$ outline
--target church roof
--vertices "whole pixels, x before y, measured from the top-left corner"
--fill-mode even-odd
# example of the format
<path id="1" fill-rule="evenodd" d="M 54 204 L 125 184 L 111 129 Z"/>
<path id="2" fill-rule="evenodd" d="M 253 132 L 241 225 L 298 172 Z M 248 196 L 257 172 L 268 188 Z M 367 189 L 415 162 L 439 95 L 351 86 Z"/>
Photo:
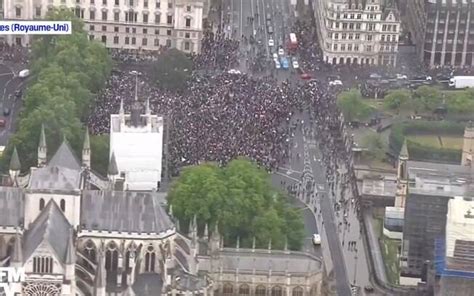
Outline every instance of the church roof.
<path id="1" fill-rule="evenodd" d="M 130 232 L 153 233 L 158 233 L 166 231 L 174 227 L 174 225 L 163 207 L 164 197 L 162 194 L 154 192 L 109 191 L 97 191 L 87 190 L 83 192 L 81 208 L 81 225 L 83 229 L 94 230 Z"/>
<path id="2" fill-rule="evenodd" d="M 22 225 L 24 222 L 24 193 L 22 189 L 13 187 L 0 187 L 0 226 L 9 226 L 16 227 Z"/>
<path id="3" fill-rule="evenodd" d="M 48 164 L 48 166 L 52 166 L 63 167 L 68 168 L 74 170 L 81 170 L 81 165 L 79 161 L 75 155 L 72 149 L 66 140 L 64 140 L 54 155 L 51 159 Z"/>
<path id="4" fill-rule="evenodd" d="M 147 273 L 143 273 L 138 275 L 137 275 L 134 283 L 132 287 L 134 292 L 138 296 L 159 295 L 162 293 L 163 282 L 159 274 Z"/>
<path id="5" fill-rule="evenodd" d="M 50 163 L 45 167 L 32 170 L 28 186 L 28 189 L 34 189 L 69 190 L 80 189 L 81 175 L 81 171 L 74 169 L 64 167 L 54 166 Z"/>
<path id="6" fill-rule="evenodd" d="M 61 262 L 65 262 L 67 255 L 67 249 L 69 233 L 71 226 L 62 212 L 54 201 L 50 200 L 40 214 L 31 225 L 26 233 L 24 243 L 24 259 L 27 260 L 42 242 L 47 242 L 52 248 Z"/>

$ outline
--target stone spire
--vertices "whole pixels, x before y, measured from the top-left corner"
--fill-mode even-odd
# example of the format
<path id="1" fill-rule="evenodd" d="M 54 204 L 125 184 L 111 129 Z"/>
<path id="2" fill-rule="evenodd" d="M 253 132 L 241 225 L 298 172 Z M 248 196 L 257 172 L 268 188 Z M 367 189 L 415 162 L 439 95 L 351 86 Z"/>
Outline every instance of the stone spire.
<path id="1" fill-rule="evenodd" d="M 268 244 L 268 252 L 271 252 L 272 248 L 272 241 L 270 237 Z"/>
<path id="2" fill-rule="evenodd" d="M 45 132 L 44 124 L 42 124 L 41 127 L 40 138 L 37 153 L 37 162 L 38 167 L 44 166 L 46 164 L 47 160 L 47 146 Z"/>
<path id="3" fill-rule="evenodd" d="M 255 252 L 256 244 L 256 238 L 254 235 L 252 243 L 252 252 Z"/>
<path id="4" fill-rule="evenodd" d="M 71 283 L 75 283 L 75 265 L 76 259 L 75 252 L 74 237 L 73 239 L 74 233 L 72 226 L 69 231 L 68 243 L 67 245 L 65 263 L 66 279 L 71 281 Z"/>
<path id="5" fill-rule="evenodd" d="M 236 249 L 240 249 L 240 236 L 237 237 L 236 245 Z"/>
<path id="6" fill-rule="evenodd" d="M 168 213 L 171 218 L 173 218 L 173 211 L 171 203 L 169 207 Z"/>
<path id="7" fill-rule="evenodd" d="M 290 251 L 288 249 L 288 237 L 286 237 L 285 240 L 284 251 L 286 252 Z"/>
<path id="8" fill-rule="evenodd" d="M 408 160 L 409 156 L 407 146 L 407 140 L 405 139 L 399 155 L 399 159 Z"/>
<path id="9" fill-rule="evenodd" d="M 207 224 L 206 222 L 204 230 L 203 239 L 207 241 L 209 238 L 209 237 L 208 222 Z"/>
<path id="10" fill-rule="evenodd" d="M 106 296 L 106 279 L 105 262 L 103 254 L 102 250 L 101 252 L 100 250 L 98 264 L 97 266 L 95 278 L 95 296 Z"/>
<path id="11" fill-rule="evenodd" d="M 178 218 L 176 221 L 176 231 L 179 232 L 180 230 L 180 222 Z"/>
<path id="12" fill-rule="evenodd" d="M 145 111 L 146 115 L 151 115 L 150 101 L 149 98 L 147 98 L 146 103 L 146 109 Z"/>
<path id="13" fill-rule="evenodd" d="M 16 145 L 13 150 L 12 156 L 10 161 L 9 172 L 11 178 L 14 184 L 16 184 L 16 178 L 17 178 L 19 174 L 21 169 L 21 165 L 16 147 Z"/>
<path id="14" fill-rule="evenodd" d="M 89 131 L 88 127 L 86 127 L 82 152 L 82 165 L 85 167 L 90 168 L 91 166 L 91 156 Z"/>
<path id="15" fill-rule="evenodd" d="M 21 236 L 18 231 L 17 232 L 15 235 L 15 241 L 14 245 L 13 254 L 11 261 L 12 268 L 13 267 L 23 267 L 23 254 L 22 247 Z"/>
<path id="16" fill-rule="evenodd" d="M 116 158 L 114 153 L 113 151 L 108 165 L 108 171 L 107 171 L 109 178 L 117 176 L 119 172 L 118 171 L 116 160 Z"/>

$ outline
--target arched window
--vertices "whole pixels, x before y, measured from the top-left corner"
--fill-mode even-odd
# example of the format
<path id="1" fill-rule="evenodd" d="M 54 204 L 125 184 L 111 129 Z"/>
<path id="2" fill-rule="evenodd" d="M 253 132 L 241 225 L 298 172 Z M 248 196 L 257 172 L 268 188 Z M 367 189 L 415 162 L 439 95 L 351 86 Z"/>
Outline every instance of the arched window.
<path id="1" fill-rule="evenodd" d="M 223 295 L 226 296 L 232 296 L 233 294 L 233 286 L 231 284 L 227 283 L 225 283 L 223 287 Z"/>
<path id="2" fill-rule="evenodd" d="M 302 288 L 298 286 L 299 287 L 295 287 L 292 292 L 292 296 L 303 296 L 303 288 Z"/>
<path id="3" fill-rule="evenodd" d="M 315 285 L 311 287 L 310 294 L 311 296 L 315 296 L 319 295 L 317 293 L 318 290 L 316 285 Z"/>
<path id="4" fill-rule="evenodd" d="M 149 245 L 147 248 L 145 256 L 145 272 L 155 272 L 155 266 L 156 256 L 153 245 Z"/>
<path id="5" fill-rule="evenodd" d="M 250 289 L 249 285 L 245 284 L 241 284 L 243 285 L 240 285 L 239 290 L 239 295 L 250 295 Z"/>
<path id="6" fill-rule="evenodd" d="M 39 210 L 42 211 L 45 206 L 45 200 L 42 198 L 40 198 L 39 205 Z"/>
<path id="7" fill-rule="evenodd" d="M 85 245 L 84 247 L 84 251 L 88 259 L 95 263 L 97 263 L 96 258 L 96 247 L 93 241 L 92 240 L 88 240 Z"/>
<path id="8" fill-rule="evenodd" d="M 130 244 L 127 250 L 125 258 L 125 267 L 126 269 L 130 269 L 131 267 L 131 262 L 135 261 L 136 253 L 137 246 L 133 243 L 131 244 Z"/>
<path id="9" fill-rule="evenodd" d="M 63 212 L 65 212 L 66 204 L 64 199 L 61 199 L 60 203 L 60 207 Z"/>
<path id="10" fill-rule="evenodd" d="M 274 286 L 271 291 L 271 296 L 282 296 L 282 288 L 279 286 Z"/>
<path id="11" fill-rule="evenodd" d="M 260 285 L 256 287 L 255 295 L 258 296 L 265 296 L 266 294 L 266 290 L 265 286 Z"/>
<path id="12" fill-rule="evenodd" d="M 106 270 L 111 271 L 116 271 L 118 266 L 118 251 L 116 243 L 112 241 L 112 242 L 108 244 L 106 254 L 106 260 L 105 264 L 106 266 Z"/>

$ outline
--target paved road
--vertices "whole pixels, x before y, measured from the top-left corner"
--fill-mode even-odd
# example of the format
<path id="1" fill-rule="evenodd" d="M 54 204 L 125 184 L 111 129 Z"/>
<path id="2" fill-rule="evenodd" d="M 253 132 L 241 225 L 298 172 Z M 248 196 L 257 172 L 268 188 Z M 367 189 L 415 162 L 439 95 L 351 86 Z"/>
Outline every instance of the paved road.
<path id="1" fill-rule="evenodd" d="M 6 146 L 9 139 L 15 130 L 16 126 L 15 120 L 19 110 L 20 104 L 20 100 L 16 100 L 14 95 L 15 91 L 24 87 L 25 82 L 26 81 L 14 76 L 14 73 L 12 69 L 6 65 L 0 63 L 0 110 L 2 118 L 6 118 L 6 124 L 5 128 L 0 128 L 0 146 Z M 4 116 L 2 111 L 6 108 L 11 110 L 10 116 Z"/>

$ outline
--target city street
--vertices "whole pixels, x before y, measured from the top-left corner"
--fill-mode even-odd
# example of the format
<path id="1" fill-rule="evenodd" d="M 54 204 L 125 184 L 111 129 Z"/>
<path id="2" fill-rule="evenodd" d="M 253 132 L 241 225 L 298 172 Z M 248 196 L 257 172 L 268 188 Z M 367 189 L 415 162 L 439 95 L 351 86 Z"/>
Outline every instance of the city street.
<path id="1" fill-rule="evenodd" d="M 296 184 L 305 184 L 309 179 L 314 187 L 314 195 L 303 193 L 293 203 L 301 209 L 305 226 L 305 241 L 303 249 L 323 257 L 329 274 L 333 270 L 336 290 L 338 295 L 352 295 L 351 286 L 360 287 L 356 290 L 363 295 L 365 286 L 370 286 L 369 275 L 366 254 L 362 240 L 356 210 L 352 205 L 345 214 L 341 211 L 335 211 L 335 205 L 341 198 L 340 182 L 335 185 L 334 195 L 328 189 L 325 169 L 321 162 L 321 156 L 317 144 L 317 140 L 311 135 L 304 135 L 301 126 L 302 119 L 304 129 L 313 129 L 308 113 L 293 115 L 292 123 L 299 122 L 298 128 L 294 132 L 293 137 L 289 143 L 291 147 L 290 160 L 273 175 L 273 183 L 277 186 L 281 186 L 284 192 L 289 185 Z M 285 42 L 288 38 L 293 19 L 293 13 L 290 13 L 290 5 L 288 1 L 278 0 L 255 0 L 251 1 L 233 0 L 225 0 L 225 13 L 228 17 L 227 33 L 234 38 L 241 40 L 241 60 L 239 70 L 249 73 L 248 60 L 255 56 L 259 50 L 264 50 L 266 59 L 272 61 L 272 54 L 278 51 L 279 45 L 286 50 Z M 299 80 L 291 72 L 279 69 L 276 76 L 282 81 L 288 78 L 293 82 Z M 314 246 L 311 240 L 313 233 L 320 233 L 322 240 L 322 246 Z M 244 41 L 243 36 L 249 38 L 254 33 L 257 41 L 255 47 Z M 266 72 L 275 73 L 274 64 L 266 62 Z M 351 193 L 346 190 L 344 198 L 351 199 Z M 268 34 L 268 25 L 273 27 L 273 34 Z M 274 47 L 268 44 L 269 39 L 274 39 Z M 325 73 L 318 73 L 318 77 L 325 76 Z M 267 22 L 267 15 L 271 18 Z M 253 16 L 253 22 L 249 20 Z M 341 166 L 340 170 L 346 170 Z M 347 223 L 344 223 L 344 216 Z"/>
<path id="2" fill-rule="evenodd" d="M 15 94 L 16 90 L 23 88 L 26 80 L 22 80 L 21 78 L 15 77 L 13 70 L 8 66 L 4 64 L 0 64 L 0 89 L 4 90 L 0 94 L 0 109 L 2 113 L 0 117 L 6 119 L 5 127 L 0 129 L 0 146 L 6 146 L 10 137 L 13 133 L 15 129 L 15 124 L 16 115 L 18 114 L 19 106 L 21 100 L 15 98 Z M 6 115 L 3 113 L 5 109 L 10 109 L 10 115 Z"/>

